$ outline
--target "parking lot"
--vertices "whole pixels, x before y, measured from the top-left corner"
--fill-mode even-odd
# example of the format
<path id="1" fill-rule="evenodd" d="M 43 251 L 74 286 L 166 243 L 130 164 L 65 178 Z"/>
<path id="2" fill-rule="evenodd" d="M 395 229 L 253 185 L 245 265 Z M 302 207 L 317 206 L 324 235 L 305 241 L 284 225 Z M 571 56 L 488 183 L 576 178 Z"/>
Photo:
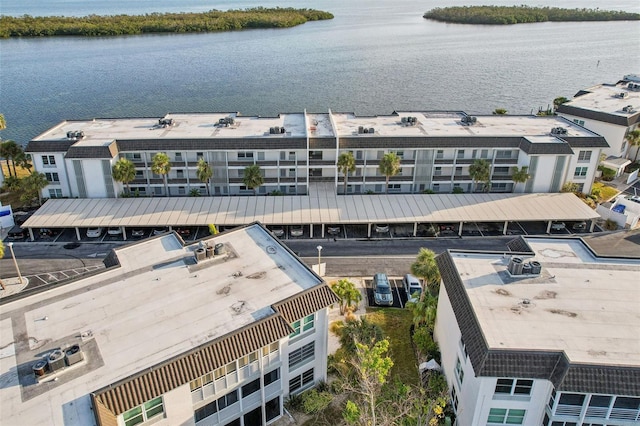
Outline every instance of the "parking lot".
<path id="1" fill-rule="evenodd" d="M 401 278 L 389 277 L 389 282 L 391 286 L 393 295 L 393 305 L 388 307 L 402 308 L 406 307 L 407 297 L 403 287 L 402 280 Z M 373 279 L 366 279 L 364 280 L 367 297 L 368 305 L 372 307 L 380 306 L 374 302 L 374 296 Z"/>

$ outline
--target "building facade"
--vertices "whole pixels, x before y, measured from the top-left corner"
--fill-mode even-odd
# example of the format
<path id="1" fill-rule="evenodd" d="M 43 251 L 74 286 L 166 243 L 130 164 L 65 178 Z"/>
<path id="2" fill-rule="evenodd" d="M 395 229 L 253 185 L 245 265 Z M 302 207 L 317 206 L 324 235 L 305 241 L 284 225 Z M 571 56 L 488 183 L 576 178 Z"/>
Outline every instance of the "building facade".
<path id="1" fill-rule="evenodd" d="M 351 113 L 329 113 L 322 114 L 300 113 L 281 114 L 276 117 L 245 117 L 237 113 L 171 114 L 161 118 L 101 119 L 63 122 L 30 141 L 26 150 L 32 155 L 35 169 L 45 174 L 50 183 L 43 191 L 43 197 L 114 198 L 125 192 L 125 185 L 112 179 L 111 168 L 119 158 L 129 158 L 136 166 L 135 179 L 128 184 L 132 193 L 143 196 L 234 195 L 253 194 L 254 189 L 247 186 L 243 179 L 246 166 L 258 165 L 265 182 L 254 192 L 298 195 L 308 194 L 310 182 L 329 182 L 334 184 L 337 192 L 344 192 L 343 177 L 337 166 L 340 153 L 353 152 L 357 169 L 348 176 L 346 193 L 420 193 L 426 191 L 438 193 L 465 192 L 558 192 L 565 182 L 574 181 L 587 193 L 592 184 L 601 150 L 608 147 L 603 137 L 560 117 L 510 116 L 470 116 L 462 112 L 396 112 L 387 116 L 359 117 Z M 389 179 L 379 171 L 380 160 L 389 152 L 395 152 L 401 161 L 400 172 Z M 468 168 L 479 158 L 490 163 L 490 177 L 487 185 L 475 182 Z M 153 157 L 158 152 L 166 152 L 172 164 L 165 186 L 164 176 L 152 173 Z M 197 165 L 201 158 L 212 167 L 213 175 L 208 183 L 198 180 Z M 525 183 L 516 184 L 512 178 L 515 169 L 527 166 L 530 177 Z"/>
<path id="2" fill-rule="evenodd" d="M 442 355 L 442 366 L 447 379 L 458 425 L 499 425 L 510 424 L 544 426 L 636 426 L 640 420 L 640 366 L 637 316 L 633 313 L 639 301 L 635 279 L 640 271 L 640 264 L 637 260 L 597 258 L 580 240 L 564 241 L 528 238 L 512 241 L 512 253 L 473 253 L 450 251 L 437 258 L 442 276 L 435 333 Z"/>
<path id="3" fill-rule="evenodd" d="M 1 373 L 11 385 L 0 388 L 0 422 L 4 425 L 42 424 L 131 426 L 139 424 L 178 425 L 268 425 L 282 416 L 284 399 L 326 379 L 328 324 L 328 307 L 337 300 L 327 285 L 261 225 L 254 224 L 215 236 L 204 245 L 185 246 L 176 234 L 169 234 L 117 249 L 105 259 L 106 269 L 89 277 L 42 292 L 29 293 L 3 303 L 0 338 L 6 355 L 0 359 Z"/>
<path id="4" fill-rule="evenodd" d="M 579 91 L 569 102 L 559 105 L 556 111 L 559 115 L 604 137 L 610 147 L 603 149 L 606 165 L 615 169 L 620 175 L 626 165 L 630 163 L 626 158 L 634 158 L 639 147 L 630 147 L 626 138 L 629 132 L 637 129 L 640 121 L 640 76 L 631 74 L 614 84 L 601 84 Z"/>

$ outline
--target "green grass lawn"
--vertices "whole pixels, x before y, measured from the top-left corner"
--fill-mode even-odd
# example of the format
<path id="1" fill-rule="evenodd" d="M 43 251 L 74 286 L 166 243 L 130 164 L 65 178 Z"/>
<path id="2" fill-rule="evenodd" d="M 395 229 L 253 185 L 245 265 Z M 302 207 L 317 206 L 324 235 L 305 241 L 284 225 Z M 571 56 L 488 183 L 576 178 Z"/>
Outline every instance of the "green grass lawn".
<path id="1" fill-rule="evenodd" d="M 607 201 L 614 197 L 618 194 L 618 190 L 615 188 L 606 185 L 601 182 L 594 182 L 592 188 L 592 192 L 599 189 L 600 193 L 598 201 L 601 202 Z"/>
<path id="2" fill-rule="evenodd" d="M 393 360 L 394 365 L 391 371 L 391 380 L 398 377 L 404 384 L 418 385 L 419 381 L 417 366 L 417 362 L 411 341 L 410 332 L 410 328 L 412 321 L 412 316 L 410 311 L 405 309 L 389 308 L 367 308 L 367 319 L 381 327 L 385 335 L 389 338 L 390 344 L 390 355 Z"/>

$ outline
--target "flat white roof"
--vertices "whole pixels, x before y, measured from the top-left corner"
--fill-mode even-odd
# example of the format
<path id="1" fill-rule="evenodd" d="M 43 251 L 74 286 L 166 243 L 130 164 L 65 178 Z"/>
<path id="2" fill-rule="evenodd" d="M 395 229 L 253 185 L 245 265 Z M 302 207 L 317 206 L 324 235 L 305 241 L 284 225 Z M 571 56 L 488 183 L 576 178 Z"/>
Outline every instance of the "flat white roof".
<path id="1" fill-rule="evenodd" d="M 358 133 L 358 127 L 375 128 L 374 136 L 400 137 L 459 136 L 501 136 L 547 136 L 553 127 L 565 127 L 568 136 L 595 136 L 595 134 L 559 116 L 550 117 L 498 115 L 478 116 L 475 124 L 468 126 L 461 123 L 464 112 L 399 112 L 395 115 L 357 116 L 352 113 L 282 113 L 274 117 L 245 116 L 235 113 L 172 113 L 162 117 L 138 118 L 99 118 L 91 120 L 70 120 L 62 122 L 34 138 L 33 141 L 50 141 L 67 140 L 67 131 L 84 131 L 84 137 L 76 142 L 75 146 L 105 146 L 116 140 L 137 140 L 243 138 L 263 138 L 266 144 L 270 138 L 293 137 L 326 137 L 369 136 Z M 164 127 L 159 125 L 159 118 L 174 119 L 174 125 Z M 219 126 L 219 119 L 234 118 L 234 124 L 227 126 Z M 414 126 L 402 122 L 402 117 L 416 117 L 417 121 Z M 285 133 L 271 134 L 270 128 L 285 128 Z"/>
<path id="2" fill-rule="evenodd" d="M 0 318 L 0 374 L 2 381 L 0 388 L 0 423 L 4 425 L 71 424 L 91 424 L 95 422 L 90 406 L 89 393 L 241 328 L 273 313 L 271 305 L 322 283 L 320 279 L 305 267 L 268 232 L 257 224 L 222 234 L 212 239 L 212 243 L 224 243 L 229 255 L 196 264 L 184 260 L 192 258 L 196 245 L 183 247 L 175 235 L 171 234 L 115 249 L 121 266 L 58 288 L 4 304 Z M 92 370 L 70 380 L 62 380 L 58 383 L 34 383 L 31 365 L 54 348 L 80 336 L 88 335 L 95 349 L 84 353 Z M 25 364 L 30 377 L 22 379 L 16 369 L 24 369 Z"/>
<path id="3" fill-rule="evenodd" d="M 586 110 L 606 113 L 612 115 L 623 117 L 628 117 L 636 113 L 640 107 L 640 90 L 630 90 L 627 88 L 628 82 L 616 84 L 601 84 L 585 89 L 586 93 L 580 96 L 572 98 L 566 105 Z M 621 109 L 629 105 L 633 105 L 635 111 L 631 112 L 626 112 Z M 625 97 L 620 97 L 623 92 Z"/>
<path id="4" fill-rule="evenodd" d="M 95 199 L 50 199 L 24 223 L 23 228 L 56 227 L 56 228 L 121 226 L 132 227 L 170 226 L 243 225 L 258 221 L 267 225 L 284 224 L 326 224 L 409 223 L 528 221 L 562 220 L 573 221 L 597 219 L 599 215 L 571 193 L 499 194 L 430 194 L 362 195 L 340 196 L 324 191 L 317 191 L 311 196 L 275 196 L 148 198 Z"/>
<path id="5" fill-rule="evenodd" d="M 489 348 L 495 349 L 564 351 L 572 363 L 585 363 L 626 366 L 640 366 L 640 317 L 637 310 L 640 305 L 640 260 L 595 258 L 580 240 L 540 239 L 526 239 L 536 255 L 530 258 L 524 257 L 525 261 L 536 260 L 542 264 L 542 273 L 538 276 L 511 276 L 507 271 L 509 257 L 498 254 L 453 252 L 451 254 Z"/>

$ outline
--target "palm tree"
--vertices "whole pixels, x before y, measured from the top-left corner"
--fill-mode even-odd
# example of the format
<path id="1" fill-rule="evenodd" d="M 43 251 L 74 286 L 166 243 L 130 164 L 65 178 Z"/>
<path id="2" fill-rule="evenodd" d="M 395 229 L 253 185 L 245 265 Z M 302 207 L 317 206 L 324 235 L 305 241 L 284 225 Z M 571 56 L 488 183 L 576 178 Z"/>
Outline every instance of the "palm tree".
<path id="1" fill-rule="evenodd" d="M 485 190 L 489 182 L 490 176 L 490 164 L 487 160 L 481 159 L 476 159 L 473 163 L 469 168 L 469 173 L 471 177 L 475 183 L 475 190 L 478 191 L 478 183 L 482 181 Z"/>
<path id="2" fill-rule="evenodd" d="M 126 187 L 126 191 L 129 196 L 130 193 L 129 183 L 135 179 L 136 169 L 134 163 L 128 159 L 123 157 L 118 160 L 112 167 L 112 176 L 115 181 L 124 183 Z"/>
<path id="3" fill-rule="evenodd" d="M 386 186 L 385 193 L 388 193 L 390 177 L 396 175 L 400 172 L 401 168 L 400 163 L 400 159 L 395 152 L 390 152 L 385 154 L 381 160 L 379 166 L 379 170 L 382 174 L 386 176 Z"/>
<path id="4" fill-rule="evenodd" d="M 211 167 L 204 159 L 205 158 L 200 158 L 198 161 L 197 169 L 196 173 L 199 180 L 206 184 L 207 191 L 207 195 L 210 195 L 210 191 L 209 184 L 210 180 L 213 175 L 213 171 Z"/>
<path id="5" fill-rule="evenodd" d="M 10 176 L 17 176 L 16 167 L 16 158 L 19 158 L 21 154 L 24 154 L 22 147 L 12 140 L 5 140 L 0 145 L 0 156 L 4 157 L 7 161 L 7 167 Z"/>
<path id="6" fill-rule="evenodd" d="M 1 112 L 0 114 L 0 130 L 6 129 L 6 121 L 4 116 Z"/>
<path id="7" fill-rule="evenodd" d="M 428 290 L 433 294 L 437 294 L 441 278 L 438 266 L 435 260 L 435 253 L 431 250 L 425 248 L 421 248 L 414 262 L 410 268 L 412 274 L 422 279 Z M 423 297 L 421 293 L 421 299 Z"/>
<path id="8" fill-rule="evenodd" d="M 348 151 L 340 154 L 337 164 L 338 172 L 344 174 L 344 194 L 347 195 L 348 174 L 355 172 L 356 166 L 355 159 L 352 152 Z"/>
<path id="9" fill-rule="evenodd" d="M 636 129 L 636 130 L 631 131 L 627 134 L 626 138 L 629 143 L 630 146 L 637 146 L 634 158 L 634 163 L 636 162 L 638 157 L 638 153 L 640 152 L 640 130 Z"/>
<path id="10" fill-rule="evenodd" d="M 247 167 L 244 170 L 243 178 L 242 178 L 244 185 L 250 188 L 254 191 L 254 195 L 257 195 L 257 188 L 264 183 L 264 178 L 262 175 L 260 166 L 256 164 Z"/>
<path id="11" fill-rule="evenodd" d="M 430 294 L 422 295 L 418 301 L 408 301 L 405 306 L 412 312 L 413 322 L 415 327 L 425 326 L 431 331 L 433 331 L 437 310 L 437 297 Z"/>
<path id="12" fill-rule="evenodd" d="M 38 200 L 38 204 L 41 205 L 42 201 L 41 191 L 50 183 L 46 178 L 45 174 L 38 172 L 34 172 L 23 178 L 21 182 L 22 195 L 20 196 L 20 200 L 26 203 L 31 203 L 37 196 Z"/>
<path id="13" fill-rule="evenodd" d="M 163 180 L 165 188 L 166 195 L 168 198 L 169 194 L 167 176 L 171 169 L 171 165 L 170 160 L 167 154 L 162 152 L 158 152 L 153 156 L 151 169 L 153 173 L 163 176 Z"/>
<path id="14" fill-rule="evenodd" d="M 528 166 L 522 166 L 521 168 L 515 167 L 515 168 L 512 175 L 512 179 L 514 182 L 513 192 L 515 192 L 516 187 L 518 183 L 524 183 L 531 178 L 531 176 L 528 172 Z"/>

